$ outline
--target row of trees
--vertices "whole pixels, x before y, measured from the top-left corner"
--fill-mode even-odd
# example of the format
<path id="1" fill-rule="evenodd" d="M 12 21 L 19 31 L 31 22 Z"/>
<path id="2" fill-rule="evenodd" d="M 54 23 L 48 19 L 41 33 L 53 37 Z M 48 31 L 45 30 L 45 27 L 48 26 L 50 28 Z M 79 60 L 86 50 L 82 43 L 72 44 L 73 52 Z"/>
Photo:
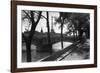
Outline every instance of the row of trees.
<path id="1" fill-rule="evenodd" d="M 90 23 L 89 19 L 90 21 L 89 14 L 87 13 L 68 13 L 60 12 L 60 14 L 59 18 L 56 19 L 56 23 L 54 24 L 59 23 L 61 24 L 60 29 L 61 27 L 61 40 L 62 50 L 63 48 L 63 26 L 66 25 L 67 25 L 68 32 L 65 34 L 72 34 L 73 32 L 73 37 L 74 41 L 78 41 L 79 40 L 81 42 L 83 42 L 83 32 L 88 39 L 90 35 Z"/>
<path id="2" fill-rule="evenodd" d="M 68 13 L 60 12 L 59 15 L 61 15 L 57 18 L 55 18 L 55 22 L 57 22 L 54 24 L 59 23 L 60 23 L 61 27 L 60 25 L 61 31 L 61 40 L 62 50 L 63 48 L 63 29 L 64 25 L 68 25 L 67 26 L 69 32 L 67 32 L 67 34 L 72 33 L 74 34 L 74 38 L 75 40 L 77 36 L 78 40 L 81 40 L 82 38 L 83 32 L 84 32 L 86 33 L 88 38 L 89 38 L 89 25 L 90 27 L 89 22 L 89 14 L 87 13 Z M 52 47 L 50 37 L 50 33 L 49 18 L 49 13 L 47 10 L 46 15 L 47 16 L 43 16 L 42 13 L 42 11 L 35 11 L 23 10 L 22 13 L 22 20 L 26 19 L 24 18 L 28 19 L 28 20 L 30 24 L 29 26 L 32 28 L 29 30 L 28 31 L 28 36 L 24 36 L 26 35 L 23 33 L 22 34 L 24 41 L 25 39 L 26 46 L 27 58 L 27 62 L 31 62 L 31 47 L 32 39 L 34 35 L 35 29 L 41 18 L 45 18 L 46 20 L 48 35 L 48 46 L 49 44 L 48 49 L 50 52 L 51 54 L 52 52 Z"/>

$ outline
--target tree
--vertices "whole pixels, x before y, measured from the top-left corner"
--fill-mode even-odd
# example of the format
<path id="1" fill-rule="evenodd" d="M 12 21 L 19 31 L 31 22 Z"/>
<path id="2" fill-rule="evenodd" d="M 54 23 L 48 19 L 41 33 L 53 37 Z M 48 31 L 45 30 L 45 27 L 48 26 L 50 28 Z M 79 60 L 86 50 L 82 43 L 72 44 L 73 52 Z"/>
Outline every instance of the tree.
<path id="1" fill-rule="evenodd" d="M 81 41 L 83 33 L 86 33 L 87 37 L 89 37 L 89 32 L 90 28 L 88 27 L 90 27 L 89 22 L 90 24 L 89 19 L 89 14 L 87 13 L 73 13 L 69 12 L 71 13 L 67 12 L 60 12 L 60 16 L 57 20 L 56 18 L 56 22 L 57 22 L 61 23 L 61 31 L 62 29 L 63 30 L 62 26 L 63 28 L 63 24 L 69 23 L 67 27 L 68 27 L 68 31 L 70 31 L 66 33 L 68 34 L 69 33 L 73 33 L 74 39 L 75 42 L 78 37 L 78 41 L 79 39 Z M 62 35 L 62 31 L 61 32 L 61 37 Z M 60 19 L 61 18 L 63 19 Z M 62 23 L 62 22 L 63 22 L 64 23 Z"/>
<path id="2" fill-rule="evenodd" d="M 56 19 L 56 22 L 61 24 L 60 29 L 61 27 L 61 47 L 63 50 L 63 29 L 65 22 L 66 24 L 65 16 L 64 18 L 65 14 L 62 12 L 58 13 L 61 15 Z M 55 24 L 56 24 L 56 23 L 55 22 Z"/>
<path id="3" fill-rule="evenodd" d="M 78 31 L 78 35 L 80 42 L 82 39 L 83 33 L 84 33 L 89 36 L 89 29 L 90 25 L 88 24 L 90 24 L 89 19 L 89 14 L 87 13 L 74 13 L 72 16 L 71 21 L 75 27 L 75 30 Z"/>
<path id="4" fill-rule="evenodd" d="M 24 39 L 26 44 L 26 48 L 27 58 L 27 62 L 31 62 L 31 44 L 32 40 L 35 30 L 36 27 L 41 17 L 41 13 L 43 12 L 39 11 L 36 11 L 38 12 L 34 11 L 24 10 L 22 12 L 22 19 L 23 19 L 27 18 L 30 22 L 31 24 L 31 28 L 28 32 L 28 36 L 25 36 L 25 34 L 23 32 L 22 35 Z M 35 14 L 36 13 L 38 14 Z"/>
<path id="5" fill-rule="evenodd" d="M 47 13 L 47 19 L 46 17 L 47 23 L 48 35 L 48 50 L 51 54 L 52 52 L 52 48 L 50 36 L 50 32 L 49 21 L 49 14 L 47 10 L 46 15 Z"/>
<path id="6" fill-rule="evenodd" d="M 63 13 L 60 13 L 61 25 L 61 46 L 63 50 L 63 30 L 64 20 Z"/>

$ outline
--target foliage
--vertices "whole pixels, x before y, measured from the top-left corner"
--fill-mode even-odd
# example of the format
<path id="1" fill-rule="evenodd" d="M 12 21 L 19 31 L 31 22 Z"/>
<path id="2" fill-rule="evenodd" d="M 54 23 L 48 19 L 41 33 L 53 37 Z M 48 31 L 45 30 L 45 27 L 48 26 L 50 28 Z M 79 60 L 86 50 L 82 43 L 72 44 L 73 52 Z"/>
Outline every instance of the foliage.
<path id="1" fill-rule="evenodd" d="M 64 24 L 61 24 L 60 28 L 65 26 L 62 25 L 66 25 L 67 27 L 68 32 L 65 33 L 68 34 L 72 34 L 72 32 L 75 37 L 75 39 L 78 37 L 80 41 L 82 38 L 83 33 L 85 33 L 87 38 L 89 38 L 90 34 L 89 35 L 90 29 L 90 20 L 89 22 L 90 18 L 89 15 L 90 17 L 89 13 L 78 13 L 64 12 L 60 12 L 60 16 L 54 20 L 57 22 L 55 24 L 64 22 L 62 23 Z"/>

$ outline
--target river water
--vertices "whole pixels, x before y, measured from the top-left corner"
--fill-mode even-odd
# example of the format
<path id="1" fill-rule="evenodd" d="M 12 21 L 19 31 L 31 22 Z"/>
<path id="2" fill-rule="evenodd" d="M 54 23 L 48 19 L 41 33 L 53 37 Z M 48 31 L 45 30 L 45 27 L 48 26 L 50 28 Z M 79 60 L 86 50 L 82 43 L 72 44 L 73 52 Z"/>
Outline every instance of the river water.
<path id="1" fill-rule="evenodd" d="M 50 53 L 46 52 L 37 52 L 36 50 L 37 48 L 38 47 L 33 44 L 31 46 L 31 47 L 32 61 L 35 62 L 40 60 L 50 55 Z M 61 42 L 58 42 L 52 45 L 53 54 L 54 53 L 58 51 L 62 50 L 61 46 Z M 26 48 L 25 44 L 23 44 L 22 49 L 23 49 L 22 54 L 22 62 L 26 62 Z M 71 42 L 63 42 L 63 48 L 65 48 L 72 44 Z"/>

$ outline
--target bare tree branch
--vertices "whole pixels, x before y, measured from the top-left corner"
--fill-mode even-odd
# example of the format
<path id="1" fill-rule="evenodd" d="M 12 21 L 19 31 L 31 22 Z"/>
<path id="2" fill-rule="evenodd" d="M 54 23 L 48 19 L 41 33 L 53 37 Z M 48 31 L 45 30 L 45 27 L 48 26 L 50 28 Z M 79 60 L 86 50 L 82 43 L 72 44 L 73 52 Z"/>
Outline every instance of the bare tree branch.
<path id="1" fill-rule="evenodd" d="M 39 14 L 39 16 L 36 22 L 35 21 L 36 25 L 39 21 L 41 17 L 42 11 L 40 11 Z"/>
<path id="2" fill-rule="evenodd" d="M 46 17 L 41 14 L 41 18 L 42 17 L 46 19 L 48 19 Z M 38 14 L 40 13 L 37 12 L 33 12 Z"/>
<path id="3" fill-rule="evenodd" d="M 30 20 L 31 18 L 28 13 L 24 10 L 22 11 L 27 15 Z"/>

